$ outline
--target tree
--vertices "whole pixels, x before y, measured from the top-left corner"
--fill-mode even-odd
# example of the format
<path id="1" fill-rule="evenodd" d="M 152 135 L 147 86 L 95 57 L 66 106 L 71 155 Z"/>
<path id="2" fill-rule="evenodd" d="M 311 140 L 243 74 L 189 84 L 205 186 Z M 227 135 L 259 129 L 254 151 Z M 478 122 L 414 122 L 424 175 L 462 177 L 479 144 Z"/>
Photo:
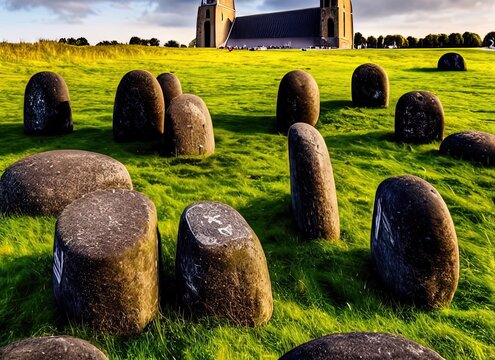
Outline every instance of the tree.
<path id="1" fill-rule="evenodd" d="M 197 44 L 197 40 L 196 38 L 192 40 L 191 40 L 188 46 L 190 48 L 195 48 Z"/>
<path id="2" fill-rule="evenodd" d="M 141 45 L 142 40 L 139 37 L 135 36 L 133 38 L 132 36 L 129 42 L 130 45 Z"/>
<path id="3" fill-rule="evenodd" d="M 482 46 L 482 42 L 480 37 L 478 34 L 469 32 L 465 32 L 463 35 L 464 43 L 464 47 L 480 47 Z"/>
<path id="4" fill-rule="evenodd" d="M 160 44 L 160 40 L 159 40 L 156 38 L 151 38 L 149 41 L 149 45 L 152 46 L 157 46 L 157 48 Z"/>
<path id="5" fill-rule="evenodd" d="M 434 34 L 430 34 L 426 36 L 423 41 L 423 46 L 429 48 L 433 48 L 438 46 L 438 35 Z"/>
<path id="6" fill-rule="evenodd" d="M 168 47 L 179 47 L 180 45 L 177 41 L 173 40 L 170 40 L 163 46 Z"/>
<path id="7" fill-rule="evenodd" d="M 88 46 L 90 45 L 87 39 L 83 37 L 81 37 L 76 40 L 76 46 Z"/>
<path id="8" fill-rule="evenodd" d="M 59 41 L 59 43 L 67 44 L 67 39 L 65 38 L 60 38 Z"/>
<path id="9" fill-rule="evenodd" d="M 487 47 L 493 44 L 492 43 L 490 40 L 493 40 L 495 43 L 495 32 L 489 32 L 484 38 L 483 43 L 482 45 L 486 47 Z"/>
<path id="10" fill-rule="evenodd" d="M 412 36 L 408 36 L 407 39 L 408 44 L 410 48 L 414 48 L 418 47 L 418 39 Z"/>
<path id="11" fill-rule="evenodd" d="M 354 36 L 354 46 L 356 47 L 360 45 L 362 45 L 366 43 L 366 39 L 364 37 L 360 32 L 356 32 Z"/>
<path id="12" fill-rule="evenodd" d="M 451 33 L 449 36 L 449 46 L 452 47 L 461 47 L 463 44 L 463 38 L 461 34 L 459 33 Z"/>
<path id="13" fill-rule="evenodd" d="M 377 46 L 378 48 L 382 48 L 384 44 L 384 40 L 383 36 L 380 35 L 377 40 Z"/>
<path id="14" fill-rule="evenodd" d="M 449 38 L 447 34 L 440 34 L 438 37 L 438 46 L 443 48 L 444 47 L 448 47 L 450 42 L 449 43 Z"/>
<path id="15" fill-rule="evenodd" d="M 367 39 L 367 41 L 368 47 L 375 48 L 377 47 L 377 39 L 373 36 L 369 36 Z"/>

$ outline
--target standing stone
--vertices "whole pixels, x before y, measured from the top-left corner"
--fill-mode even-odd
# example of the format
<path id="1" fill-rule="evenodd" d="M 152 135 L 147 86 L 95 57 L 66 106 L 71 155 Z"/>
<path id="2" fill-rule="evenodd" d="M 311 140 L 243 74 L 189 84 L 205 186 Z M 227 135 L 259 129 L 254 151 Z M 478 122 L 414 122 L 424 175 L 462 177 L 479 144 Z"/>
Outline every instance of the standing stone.
<path id="1" fill-rule="evenodd" d="M 371 235 L 371 250 L 372 258 L 380 279 L 391 292 L 402 300 L 414 302 L 418 306 L 429 308 L 440 308 L 449 305 L 457 288 L 459 277 L 459 252 L 455 228 L 448 209 L 441 196 L 433 186 L 420 178 L 408 175 L 385 180 L 379 187 L 376 194 Z"/>
<path id="2" fill-rule="evenodd" d="M 157 313 L 158 307 L 158 250 L 157 213 L 154 204 L 146 197 L 138 192 L 120 189 L 93 192 L 75 201 L 64 209 L 56 222 L 52 279 L 55 298 L 60 307 L 74 320 L 83 322 L 94 329 L 116 335 L 131 335 L 141 332 Z"/>
<path id="3" fill-rule="evenodd" d="M 391 334 L 377 333 L 348 333 L 344 334 L 336 334 L 327 336 L 311 341 L 296 348 L 281 357 L 280 360 L 349 360 L 353 359 L 370 360 L 444 360 L 441 356 L 433 351 L 405 338 Z"/>
<path id="4" fill-rule="evenodd" d="M 331 162 L 325 141 L 318 131 L 310 125 L 303 123 L 296 123 L 289 130 L 288 134 L 292 207 L 294 216 L 298 227 L 305 237 L 312 239 L 322 238 L 337 241 L 340 237 L 340 227 L 337 197 Z"/>
<path id="5" fill-rule="evenodd" d="M 279 88 L 277 102 L 277 126 L 280 132 L 287 133 L 289 128 L 294 124 L 299 122 L 303 122 L 313 126 L 317 124 L 320 112 L 320 95 L 318 86 L 315 80 L 310 74 L 300 70 L 295 70 L 286 74 L 281 81 Z"/>
<path id="6" fill-rule="evenodd" d="M 113 133 L 116 141 L 135 141 L 133 140 L 146 141 L 159 140 L 163 136 L 164 128 L 164 123 L 165 105 L 162 90 L 159 83 L 149 71 L 139 70 L 134 70 L 126 74 L 122 79 L 118 87 L 115 100 L 113 118 Z"/>
<path id="7" fill-rule="evenodd" d="M 466 65 L 464 59 L 460 54 L 456 53 L 449 53 L 445 54 L 439 59 L 438 64 L 438 70 L 443 71 L 465 71 L 467 70 Z"/>
<path id="8" fill-rule="evenodd" d="M 51 72 L 40 72 L 31 77 L 25 90 L 24 107 L 24 130 L 26 134 L 33 135 L 50 135 L 71 133 L 73 130 L 73 126 L 69 92 L 68 88 L 63 78 L 58 74 Z"/>
<path id="9" fill-rule="evenodd" d="M 183 94 L 173 99 L 166 113 L 165 152 L 167 155 L 174 156 L 188 155 L 192 156 L 213 154 L 215 150 L 215 143 L 212 120 L 208 108 L 202 99 L 198 96 L 187 94 Z"/>
<path id="10" fill-rule="evenodd" d="M 388 107 L 389 103 L 389 82 L 387 74 L 379 65 L 369 63 L 359 66 L 354 72 L 352 78 L 352 99 L 355 106 L 362 107 Z"/>
<path id="11" fill-rule="evenodd" d="M 440 154 L 449 155 L 458 158 L 479 162 L 487 166 L 495 166 L 495 135 L 478 131 L 466 131 L 454 134 L 453 134 L 444 139 L 440 147 Z"/>
<path id="12" fill-rule="evenodd" d="M 401 97 L 397 104 L 395 118 L 395 135 L 397 141 L 416 143 L 428 143 L 439 140 L 442 140 L 444 128 L 444 114 L 442 105 L 438 98 L 433 94 L 425 91 L 414 91 L 406 94 Z"/>
<path id="13" fill-rule="evenodd" d="M 271 285 L 265 256 L 257 236 L 240 214 L 232 208 L 224 204 L 209 202 L 195 203 L 184 210 L 180 221 L 177 247 L 176 266 L 177 286 L 180 303 L 193 314 L 199 316 L 215 316 L 225 318 L 236 325 L 245 326 L 258 326 L 266 322 L 271 318 L 273 307 Z"/>
<path id="14" fill-rule="evenodd" d="M 180 81 L 173 73 L 164 73 L 156 77 L 161 87 L 163 93 L 165 104 L 165 110 L 169 108 L 171 101 L 176 97 L 182 94 L 182 89 Z"/>

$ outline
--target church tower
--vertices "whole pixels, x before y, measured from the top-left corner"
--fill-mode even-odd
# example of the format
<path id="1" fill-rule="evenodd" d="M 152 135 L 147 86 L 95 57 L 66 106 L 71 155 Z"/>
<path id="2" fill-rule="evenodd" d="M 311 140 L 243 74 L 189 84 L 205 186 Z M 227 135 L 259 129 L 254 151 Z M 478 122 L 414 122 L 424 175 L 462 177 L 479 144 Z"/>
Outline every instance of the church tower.
<path id="1" fill-rule="evenodd" d="M 197 26 L 196 38 L 197 42 L 196 47 L 218 47 L 223 46 L 226 41 L 235 18 L 235 5 L 234 0 L 202 0 L 201 4 L 198 9 Z"/>
<path id="2" fill-rule="evenodd" d="M 352 49 L 354 45 L 353 17 L 352 0 L 320 0 L 321 16 L 321 22 L 320 27 L 322 40 L 325 40 L 326 44 L 332 47 L 346 49 Z"/>

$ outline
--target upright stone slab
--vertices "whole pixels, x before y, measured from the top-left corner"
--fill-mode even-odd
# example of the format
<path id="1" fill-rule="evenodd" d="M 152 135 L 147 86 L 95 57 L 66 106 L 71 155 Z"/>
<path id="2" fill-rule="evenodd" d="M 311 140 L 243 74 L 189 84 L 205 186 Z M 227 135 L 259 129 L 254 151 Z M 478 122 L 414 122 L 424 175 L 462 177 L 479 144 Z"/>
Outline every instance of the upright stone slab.
<path id="1" fill-rule="evenodd" d="M 336 334 L 327 336 L 311 341 L 296 348 L 281 357 L 280 360 L 349 360 L 353 359 L 368 360 L 444 360 L 441 356 L 433 351 L 405 338 L 391 334 L 377 333 L 347 333 L 343 334 Z"/>
<path id="2" fill-rule="evenodd" d="M 139 70 L 135 70 L 127 73 L 122 79 L 118 87 L 115 99 L 113 118 L 113 132 L 115 140 L 120 142 L 129 141 L 147 141 L 160 140 L 163 135 L 164 127 L 165 105 L 162 90 L 159 83 L 149 71 Z"/>
<path id="3" fill-rule="evenodd" d="M 266 322 L 271 318 L 273 306 L 271 286 L 265 255 L 257 236 L 240 214 L 232 208 L 224 204 L 209 202 L 195 203 L 184 210 L 180 221 L 176 260 L 177 290 L 180 304 L 197 316 L 215 316 L 227 319 L 234 324 L 242 326 L 258 326 Z"/>
<path id="4" fill-rule="evenodd" d="M 320 95 L 318 86 L 315 80 L 310 74 L 300 70 L 295 70 L 286 74 L 280 82 L 277 101 L 277 112 L 276 116 L 278 129 L 285 134 L 292 125 L 299 122 L 303 122 L 313 126 L 317 124 L 320 112 Z"/>
<path id="5" fill-rule="evenodd" d="M 371 235 L 371 255 L 378 274 L 384 285 L 397 297 L 408 302 L 412 301 L 419 306 L 429 308 L 441 308 L 449 305 L 457 288 L 459 277 L 459 252 L 455 228 L 448 209 L 441 196 L 434 187 L 424 180 L 410 175 L 386 179 L 379 187 L 376 194 Z"/>
<path id="6" fill-rule="evenodd" d="M 495 166 L 495 135 L 478 131 L 465 131 L 459 133 L 453 134 L 444 139 L 440 147 L 440 153 L 446 155 L 467 160 L 471 160 L 482 163 L 487 166 Z"/>
<path id="7" fill-rule="evenodd" d="M 158 252 L 157 213 L 154 204 L 145 196 L 135 191 L 119 189 L 92 192 L 75 201 L 64 209 L 56 224 L 53 265 L 53 287 L 55 298 L 61 309 L 76 321 L 80 321 L 94 329 L 116 335 L 131 335 L 141 332 L 157 313 L 158 307 Z"/>
<path id="8" fill-rule="evenodd" d="M 0 348 L 0 359 L 5 360 L 56 360 L 60 359 L 81 360 L 107 360 L 107 357 L 97 348 L 87 341 L 72 337 L 66 336 L 50 336 L 48 337 L 43 337 L 21 340 Z"/>
<path id="9" fill-rule="evenodd" d="M 176 97 L 182 94 L 182 89 L 180 81 L 173 73 L 164 73 L 156 77 L 161 87 L 163 93 L 165 104 L 165 111 L 169 107 L 172 100 Z"/>
<path id="10" fill-rule="evenodd" d="M 288 134 L 290 169 L 291 190 L 293 214 L 298 227 L 305 237 L 312 239 L 322 238 L 330 240 L 338 240 L 340 236 L 340 224 L 336 191 L 331 162 L 325 141 L 317 130 L 310 125 L 303 123 L 296 123 L 289 130 Z"/>
<path id="11" fill-rule="evenodd" d="M 363 107 L 368 107 L 372 108 L 377 107 L 388 107 L 389 103 L 389 81 L 387 73 L 379 65 L 368 63 L 369 64 L 364 64 L 355 69 L 352 78 L 352 98 L 354 106 Z"/>
<path id="12" fill-rule="evenodd" d="M 439 60 L 438 63 L 438 70 L 443 71 L 466 71 L 467 69 L 466 64 L 464 59 L 460 54 L 451 52 L 451 53 L 444 54 Z"/>
<path id="13" fill-rule="evenodd" d="M 166 113 L 166 126 L 164 146 L 166 155 L 175 156 L 187 155 L 191 156 L 210 155 L 214 153 L 215 149 L 215 144 L 213 126 L 210 114 L 206 105 L 200 97 L 188 94 L 183 94 L 173 99 Z"/>
<path id="14" fill-rule="evenodd" d="M 117 188 L 132 189 L 132 182 L 125 166 L 113 158 L 98 153 L 76 150 L 54 150 L 33 155 L 18 161 L 6 169 L 0 180 L 0 210 L 5 215 L 19 214 L 40 216 L 59 215 L 67 205 L 86 194 L 101 189 Z"/>
<path id="15" fill-rule="evenodd" d="M 51 72 L 40 72 L 31 77 L 25 90 L 24 105 L 24 130 L 26 134 L 33 135 L 46 135 L 65 134 L 73 131 L 73 126 L 71 109 L 69 91 L 64 79 L 58 74 Z"/>
<path id="16" fill-rule="evenodd" d="M 399 100 L 397 104 L 395 116 L 395 134 L 396 140 L 408 143 L 429 143 L 443 139 L 444 123 L 444 114 L 442 105 L 440 101 L 434 94 L 423 91 L 414 91 L 403 95 Z"/>

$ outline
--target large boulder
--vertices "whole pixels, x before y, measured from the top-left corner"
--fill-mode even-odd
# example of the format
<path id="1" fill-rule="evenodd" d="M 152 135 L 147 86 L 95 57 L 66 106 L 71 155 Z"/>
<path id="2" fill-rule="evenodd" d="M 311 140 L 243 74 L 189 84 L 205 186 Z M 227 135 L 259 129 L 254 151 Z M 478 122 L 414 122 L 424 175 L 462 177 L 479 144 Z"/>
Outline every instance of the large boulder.
<path id="1" fill-rule="evenodd" d="M 173 73 L 163 73 L 158 76 L 157 79 L 161 87 L 163 93 L 165 104 L 165 111 L 169 107 L 172 100 L 176 97 L 182 94 L 182 89 L 180 81 Z"/>
<path id="2" fill-rule="evenodd" d="M 458 158 L 479 162 L 487 166 L 495 166 L 495 135 L 478 131 L 466 131 L 454 134 L 453 134 L 444 139 L 440 147 L 440 154 L 449 155 Z"/>
<path id="3" fill-rule="evenodd" d="M 388 107 L 389 103 L 389 81 L 388 76 L 384 69 L 378 65 L 370 63 L 362 65 L 355 69 L 352 78 L 352 98 L 354 106 L 363 107 Z"/>
<path id="4" fill-rule="evenodd" d="M 5 215 L 19 214 L 32 215 L 58 215 L 70 203 L 85 194 L 100 189 L 119 188 L 132 189 L 132 183 L 128 172 L 124 165 L 112 158 L 101 154 L 91 152 L 75 150 L 54 150 L 33 155 L 25 158 L 15 163 L 6 169 L 0 180 L 0 210 Z"/>
<path id="5" fill-rule="evenodd" d="M 386 179 L 379 187 L 376 194 L 371 235 L 371 250 L 372 258 L 380 279 L 393 294 L 404 301 L 411 301 L 419 306 L 429 308 L 440 308 L 449 305 L 457 288 L 459 277 L 459 254 L 457 238 L 453 222 L 448 209 L 441 196 L 434 187 L 423 179 L 409 175 Z"/>
<path id="6" fill-rule="evenodd" d="M 264 252 L 256 235 L 240 214 L 232 208 L 224 204 L 209 202 L 201 202 L 187 207 L 183 213 L 180 221 L 177 248 L 176 263 L 177 289 L 180 303 L 194 315 L 199 316 L 209 315 L 224 318 L 237 325 L 246 326 L 258 326 L 266 322 L 271 318 L 273 307 L 271 284 Z"/>
<path id="7" fill-rule="evenodd" d="M 24 130 L 26 134 L 33 135 L 49 135 L 69 133 L 73 131 L 73 126 L 69 92 L 68 88 L 63 78 L 58 74 L 51 72 L 41 72 L 32 76 L 27 85 L 25 90 L 24 105 Z"/>
<path id="8" fill-rule="evenodd" d="M 318 131 L 310 125 L 305 123 L 295 123 L 289 130 L 288 135 L 292 207 L 294 216 L 298 227 L 305 237 L 312 239 L 322 238 L 337 241 L 340 237 L 340 223 L 336 191 L 331 162 L 325 141 Z"/>
<path id="9" fill-rule="evenodd" d="M 445 54 L 439 59 L 438 64 L 438 70 L 443 71 L 466 71 L 467 69 L 466 64 L 464 58 L 460 54 L 451 52 Z"/>
<path id="10" fill-rule="evenodd" d="M 157 313 L 158 307 L 158 248 L 157 213 L 154 204 L 145 196 L 135 191 L 119 189 L 97 191 L 86 195 L 67 206 L 57 220 L 55 232 L 53 267 L 53 289 L 56 301 L 71 319 L 82 322 L 95 329 L 117 335 L 131 335 L 141 332 Z"/>
<path id="11" fill-rule="evenodd" d="M 294 123 L 303 122 L 315 126 L 318 122 L 320 111 L 320 94 L 318 86 L 315 80 L 310 74 L 300 70 L 296 70 L 288 73 L 283 77 L 279 86 L 277 102 L 277 112 L 276 117 L 278 130 L 286 135 L 289 129 Z"/>

